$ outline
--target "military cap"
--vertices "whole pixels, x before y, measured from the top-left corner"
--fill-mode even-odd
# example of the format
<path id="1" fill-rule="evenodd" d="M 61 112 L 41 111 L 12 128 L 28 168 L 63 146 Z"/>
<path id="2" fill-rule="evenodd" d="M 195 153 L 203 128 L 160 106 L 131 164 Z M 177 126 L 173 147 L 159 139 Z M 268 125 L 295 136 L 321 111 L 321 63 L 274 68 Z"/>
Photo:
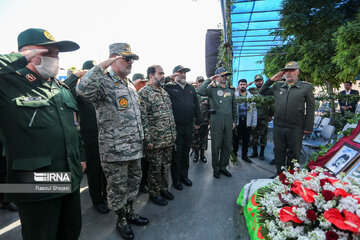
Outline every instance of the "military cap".
<path id="1" fill-rule="evenodd" d="M 205 80 L 204 77 L 200 76 L 199 75 L 196 79 L 196 83 L 201 82 L 199 81 L 204 81 Z"/>
<path id="2" fill-rule="evenodd" d="M 217 69 L 216 68 L 215 75 L 225 76 L 232 75 L 232 74 L 226 71 L 225 68 L 221 67 Z"/>
<path id="3" fill-rule="evenodd" d="M 188 72 L 191 70 L 189 68 L 185 68 L 181 65 L 179 65 L 177 66 L 173 69 L 173 74 L 177 72 L 182 72 L 180 71 Z"/>
<path id="4" fill-rule="evenodd" d="M 19 50 L 23 47 L 28 45 L 49 46 L 54 46 L 58 48 L 59 52 L 64 52 L 73 51 L 79 49 L 80 47 L 78 44 L 72 41 L 56 41 L 52 35 L 47 31 L 43 29 L 30 28 L 18 34 L 18 50 Z"/>
<path id="5" fill-rule="evenodd" d="M 95 64 L 96 66 L 96 62 L 92 60 L 87 60 L 89 61 L 84 62 L 82 68 L 84 70 L 91 69 Z"/>
<path id="6" fill-rule="evenodd" d="M 110 45 L 109 46 L 109 55 L 116 54 L 120 55 L 124 57 L 132 57 L 132 59 L 137 60 L 139 59 L 138 55 L 135 54 L 131 52 L 131 49 L 129 44 L 125 43 L 114 43 Z"/>
<path id="7" fill-rule="evenodd" d="M 141 79 L 141 81 L 146 82 L 144 81 L 148 81 L 144 76 L 144 75 L 140 73 L 137 73 L 133 75 L 132 80 L 133 81 L 138 80 L 136 79 Z"/>
<path id="8" fill-rule="evenodd" d="M 263 80 L 263 76 L 261 74 L 257 74 L 254 79 L 255 81 L 258 80 Z"/>
<path id="9" fill-rule="evenodd" d="M 289 61 L 291 62 L 288 62 L 282 70 L 283 72 L 283 70 L 292 69 L 299 69 L 299 67 L 298 63 L 294 61 Z"/>

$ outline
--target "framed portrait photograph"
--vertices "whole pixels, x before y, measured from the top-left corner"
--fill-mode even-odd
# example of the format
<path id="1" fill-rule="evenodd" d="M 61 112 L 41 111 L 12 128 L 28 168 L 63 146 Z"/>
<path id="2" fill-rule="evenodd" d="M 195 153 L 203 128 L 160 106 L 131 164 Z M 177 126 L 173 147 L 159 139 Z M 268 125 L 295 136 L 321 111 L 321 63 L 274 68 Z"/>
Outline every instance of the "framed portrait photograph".
<path id="1" fill-rule="evenodd" d="M 360 133 L 358 133 L 354 139 L 352 141 L 357 143 L 360 144 Z"/>
<path id="2" fill-rule="evenodd" d="M 360 158 L 358 158 L 356 162 L 346 171 L 346 177 L 351 178 L 354 180 L 360 185 Z"/>
<path id="3" fill-rule="evenodd" d="M 341 172 L 343 171 L 357 159 L 360 154 L 360 149 L 357 148 L 348 144 L 344 144 L 330 159 L 324 166 L 326 168 L 336 175 Z"/>

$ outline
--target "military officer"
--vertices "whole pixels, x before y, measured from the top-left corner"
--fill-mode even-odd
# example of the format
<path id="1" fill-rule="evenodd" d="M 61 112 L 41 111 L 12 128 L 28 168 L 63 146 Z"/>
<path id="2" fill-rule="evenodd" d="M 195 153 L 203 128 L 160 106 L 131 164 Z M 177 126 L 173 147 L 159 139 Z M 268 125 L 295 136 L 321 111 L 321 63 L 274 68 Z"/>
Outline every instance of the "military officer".
<path id="1" fill-rule="evenodd" d="M 299 160 L 302 143 L 303 134 L 311 133 L 313 129 L 315 108 L 315 103 L 312 84 L 298 80 L 299 70 L 299 65 L 295 61 L 291 61 L 285 65 L 285 66 L 282 70 L 267 81 L 265 83 L 260 90 L 260 94 L 265 95 L 273 95 L 275 100 L 274 131 L 274 146 L 275 162 L 277 170 L 277 174 L 281 174 L 281 166 L 290 166 L 291 163 L 286 162 L 286 156 L 289 155 L 289 159 L 295 159 Z M 284 75 L 286 82 L 276 82 L 282 79 Z"/>
<path id="2" fill-rule="evenodd" d="M 133 82 L 137 92 L 141 90 L 140 89 L 144 87 L 148 81 L 144 76 L 144 74 L 140 73 L 135 73 L 132 78 L 132 82 Z"/>
<path id="3" fill-rule="evenodd" d="M 59 70 L 59 52 L 65 52 L 77 50 L 79 45 L 71 41 L 61 41 L 57 42 L 49 32 L 43 29 L 30 28 L 20 33 L 18 37 L 18 47 L 19 53 L 0 55 L 0 113 L 2 117 L 0 119 L 1 137 L 8 163 L 7 183 L 25 183 L 27 174 L 37 172 L 71 172 L 71 193 L 5 193 L 5 200 L 14 202 L 18 206 L 23 239 L 42 239 L 46 240 L 53 239 L 78 239 L 81 229 L 80 186 L 82 175 L 80 160 L 80 138 L 77 127 L 77 123 L 74 118 L 77 110 L 77 104 L 67 87 L 55 78 Z"/>
<path id="4" fill-rule="evenodd" d="M 232 148 L 232 129 L 235 128 L 237 120 L 237 103 L 235 97 L 235 88 L 227 85 L 227 76 L 232 75 L 223 68 L 218 68 L 213 76 L 209 79 L 205 80 L 199 88 L 198 93 L 203 96 L 208 96 L 210 100 L 212 109 L 214 110 L 210 117 L 211 143 L 213 173 L 215 178 L 219 178 L 221 173 L 230 178 L 231 174 L 226 168 L 228 164 Z M 215 82 L 211 83 L 213 81 L 217 81 Z"/>
<path id="5" fill-rule="evenodd" d="M 141 115 L 144 131 L 144 139 L 146 150 L 146 160 L 149 162 L 148 179 L 149 199 L 156 204 L 163 206 L 167 204 L 167 200 L 174 200 L 174 195 L 168 191 L 169 183 L 168 177 L 171 163 L 172 148 L 175 142 L 176 134 L 176 130 L 174 118 L 172 110 L 171 101 L 168 94 L 161 86 L 161 82 L 164 81 L 164 71 L 160 65 L 152 65 L 147 70 L 149 82 L 146 86 L 139 91 L 139 95 Z"/>
<path id="6" fill-rule="evenodd" d="M 249 157 L 253 158 L 258 157 L 258 152 L 257 148 L 258 144 L 258 140 L 260 141 L 260 145 L 261 147 L 259 159 L 261 160 L 265 160 L 264 153 L 267 142 L 268 128 L 268 122 L 272 120 L 272 116 L 274 115 L 273 110 L 273 105 L 271 104 L 272 105 L 257 104 L 256 109 L 257 107 L 257 124 L 256 128 L 251 130 L 252 138 L 253 154 Z M 256 87 L 251 88 L 248 90 L 251 94 L 260 96 L 259 91 L 262 86 L 265 83 L 261 74 L 257 74 L 254 79 L 254 80 Z"/>
<path id="7" fill-rule="evenodd" d="M 165 85 L 164 89 L 168 92 L 172 105 L 173 112 L 176 125 L 176 149 L 171 165 L 171 173 L 173 181 L 173 186 L 178 190 L 183 190 L 182 182 L 187 186 L 192 186 L 192 181 L 188 178 L 189 162 L 189 154 L 191 146 L 192 136 L 192 130 L 200 128 L 200 113 L 199 104 L 196 96 L 196 92 L 194 87 L 186 82 L 186 73 L 190 71 L 190 68 L 185 68 L 180 64 L 173 69 L 173 75 L 169 76 L 174 79 L 174 81 Z M 195 120 L 195 126 L 194 123 L 194 118 Z"/>
<path id="8" fill-rule="evenodd" d="M 207 160 L 204 154 L 207 149 L 208 140 L 209 124 L 210 117 L 209 110 L 210 108 L 209 97 L 198 94 L 198 98 L 200 110 L 201 121 L 200 128 L 198 129 L 194 129 L 193 136 L 192 149 L 194 150 L 195 154 L 193 161 L 196 162 L 199 160 L 199 150 L 200 152 L 200 160 L 206 164 Z M 196 80 L 196 89 L 198 89 L 205 79 L 201 76 L 198 76 Z"/>
<path id="9" fill-rule="evenodd" d="M 76 95 L 75 91 L 75 87 L 79 79 L 90 69 L 95 65 L 95 61 L 89 60 L 83 63 L 82 70 L 78 71 L 65 80 L 64 83 L 69 86 L 78 104 L 80 123 L 80 132 L 84 144 L 86 159 L 87 169 L 86 173 L 88 181 L 89 191 L 94 208 L 100 213 L 104 214 L 109 212 L 106 200 L 107 195 L 106 192 L 106 181 L 100 162 L 100 158 L 98 146 L 98 130 L 95 110 L 92 103 L 81 97 Z"/>
<path id="10" fill-rule="evenodd" d="M 130 45 L 125 43 L 114 43 L 109 46 L 109 58 L 93 68 L 84 75 L 76 87 L 76 91 L 79 95 L 92 102 L 95 108 L 99 132 L 99 148 L 101 164 L 107 181 L 107 195 L 109 208 L 113 210 L 118 216 L 116 227 L 124 239 L 134 239 L 134 234 L 129 224 L 144 225 L 148 224 L 148 219 L 141 216 L 134 211 L 133 206 L 133 202 L 137 195 L 141 177 L 140 159 L 144 157 L 142 142 L 144 138 L 137 92 L 131 81 L 127 77 L 131 72 L 133 61 L 140 59 L 137 55 L 131 52 Z M 111 71 L 105 75 L 104 70 L 111 65 Z"/>

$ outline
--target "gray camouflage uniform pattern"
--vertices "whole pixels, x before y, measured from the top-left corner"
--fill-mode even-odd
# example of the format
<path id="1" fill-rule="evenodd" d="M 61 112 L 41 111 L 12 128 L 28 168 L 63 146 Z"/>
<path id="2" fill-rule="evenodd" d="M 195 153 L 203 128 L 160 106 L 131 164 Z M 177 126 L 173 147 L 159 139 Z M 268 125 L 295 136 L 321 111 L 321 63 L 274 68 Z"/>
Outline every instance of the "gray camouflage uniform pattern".
<path id="1" fill-rule="evenodd" d="M 76 88 L 76 91 L 79 95 L 92 102 L 95 108 L 99 133 L 99 151 L 103 170 L 107 180 L 108 187 L 107 187 L 109 207 L 114 210 L 118 210 L 124 206 L 128 200 L 134 199 L 138 191 L 141 175 L 140 159 L 144 156 L 142 141 L 144 136 L 141 121 L 138 96 L 135 88 L 129 79 L 122 80 L 117 74 L 112 71 L 108 74 L 104 74 L 103 70 L 97 66 L 95 66 L 83 76 Z"/>
<path id="2" fill-rule="evenodd" d="M 163 88 L 158 89 L 149 83 L 139 91 L 139 95 L 141 115 L 144 130 L 145 140 L 145 147 L 148 144 L 153 144 L 153 150 L 146 150 L 146 157 L 149 162 L 148 185 L 150 196 L 157 197 L 160 195 L 160 191 L 168 189 L 169 182 L 168 175 L 170 169 L 172 148 L 175 142 L 176 132 L 176 127 L 172 110 L 171 101 L 167 92 Z"/>

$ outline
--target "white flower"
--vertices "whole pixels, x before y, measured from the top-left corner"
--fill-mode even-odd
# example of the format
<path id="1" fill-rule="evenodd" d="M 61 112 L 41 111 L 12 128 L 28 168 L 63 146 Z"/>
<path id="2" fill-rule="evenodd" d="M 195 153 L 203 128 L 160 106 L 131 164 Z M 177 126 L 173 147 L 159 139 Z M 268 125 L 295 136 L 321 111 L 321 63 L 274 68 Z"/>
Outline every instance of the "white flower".
<path id="1" fill-rule="evenodd" d="M 349 196 L 345 198 L 341 198 L 338 207 L 338 208 L 341 212 L 344 209 L 353 213 L 356 213 L 358 209 L 358 201 L 350 196 Z"/>

